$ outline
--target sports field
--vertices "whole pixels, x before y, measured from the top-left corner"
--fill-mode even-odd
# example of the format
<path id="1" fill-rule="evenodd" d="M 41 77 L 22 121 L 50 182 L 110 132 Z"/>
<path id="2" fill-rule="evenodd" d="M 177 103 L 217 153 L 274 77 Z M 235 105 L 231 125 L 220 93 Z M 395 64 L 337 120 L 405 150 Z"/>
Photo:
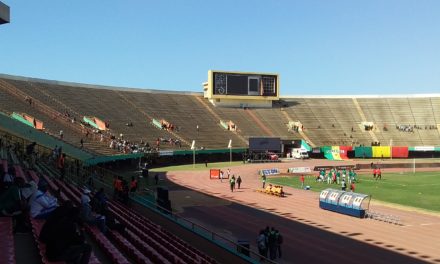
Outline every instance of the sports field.
<path id="1" fill-rule="evenodd" d="M 157 168 L 151 169 L 151 171 L 155 172 L 174 171 L 186 171 L 190 170 L 190 171 L 194 170 L 195 171 L 209 169 L 217 169 L 226 168 L 239 165 L 243 165 L 243 161 L 234 161 L 232 162 L 225 162 L 207 163 L 207 167 L 204 163 L 196 163 L 195 165 L 191 164 L 185 165 L 180 165 L 164 167 Z"/>
<path id="2" fill-rule="evenodd" d="M 372 195 L 372 199 L 397 204 L 440 212 L 440 172 L 416 172 L 415 174 L 411 173 L 386 173 L 382 175 L 382 180 L 374 180 L 372 175 L 358 175 L 355 192 Z M 289 186 L 300 189 L 301 184 L 298 176 L 281 176 L 279 177 L 268 177 L 267 182 L 274 184 Z M 320 192 L 322 190 L 328 188 L 340 189 L 340 186 L 335 184 L 329 184 L 322 182 L 315 182 L 315 176 L 307 176 L 305 180 L 305 186 L 309 185 L 312 191 Z"/>

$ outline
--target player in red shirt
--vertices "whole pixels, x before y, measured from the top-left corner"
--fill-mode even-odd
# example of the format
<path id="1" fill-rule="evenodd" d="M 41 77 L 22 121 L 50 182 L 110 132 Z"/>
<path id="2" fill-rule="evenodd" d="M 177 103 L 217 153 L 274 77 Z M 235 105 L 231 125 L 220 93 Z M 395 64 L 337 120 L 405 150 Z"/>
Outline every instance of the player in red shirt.
<path id="1" fill-rule="evenodd" d="M 301 188 L 304 188 L 304 183 L 305 179 L 304 175 L 301 175 L 300 179 L 301 183 Z"/>

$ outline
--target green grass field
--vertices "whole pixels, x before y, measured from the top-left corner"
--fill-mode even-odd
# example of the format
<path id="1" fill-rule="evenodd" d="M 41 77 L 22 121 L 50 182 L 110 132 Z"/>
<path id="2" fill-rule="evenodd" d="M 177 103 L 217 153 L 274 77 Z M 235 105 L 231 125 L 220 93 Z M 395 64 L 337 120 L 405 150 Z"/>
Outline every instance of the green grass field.
<path id="1" fill-rule="evenodd" d="M 440 172 L 418 172 L 416 173 L 386 173 L 382 175 L 382 180 L 375 181 L 371 175 L 358 175 L 358 183 L 356 183 L 356 192 L 372 195 L 372 199 L 397 204 L 440 212 Z M 286 176 L 284 177 L 268 177 L 268 182 L 275 184 L 299 188 L 302 186 L 298 177 Z M 315 176 L 308 176 L 305 180 L 305 185 L 310 185 L 312 191 L 320 192 L 322 190 L 328 188 L 341 189 L 340 185 L 323 183 L 324 182 L 315 182 Z"/>
<path id="2" fill-rule="evenodd" d="M 184 165 L 172 166 L 157 168 L 152 169 L 151 171 L 155 172 L 174 171 L 184 171 L 195 170 L 216 169 L 225 168 L 239 165 L 243 165 L 243 161 L 233 161 L 232 163 L 228 162 L 226 162 L 208 163 L 208 164 L 207 168 L 204 163 L 200 163 L 196 164 L 194 168 L 192 164 L 188 165 Z"/>

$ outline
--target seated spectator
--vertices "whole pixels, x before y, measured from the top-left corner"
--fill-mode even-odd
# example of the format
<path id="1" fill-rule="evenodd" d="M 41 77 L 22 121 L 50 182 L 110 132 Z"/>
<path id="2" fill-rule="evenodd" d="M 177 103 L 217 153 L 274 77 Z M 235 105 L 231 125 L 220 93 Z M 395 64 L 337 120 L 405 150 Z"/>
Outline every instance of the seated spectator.
<path id="1" fill-rule="evenodd" d="M 105 227 L 105 217 L 102 215 L 98 214 L 94 214 L 92 210 L 91 200 L 89 196 L 91 192 L 90 190 L 86 189 L 85 189 L 81 198 L 80 219 L 84 222 L 90 224 L 96 224 L 101 231 L 105 232 L 106 228 Z"/>
<path id="2" fill-rule="evenodd" d="M 20 188 L 24 187 L 25 183 L 23 178 L 17 176 L 14 180 L 13 184 L 6 190 L 2 193 L 0 195 L 0 216 L 14 216 L 19 215 L 23 212 L 22 211 L 20 192 Z"/>
<path id="3" fill-rule="evenodd" d="M 46 183 L 40 185 L 37 191 L 31 196 L 30 201 L 30 213 L 32 218 L 39 219 L 47 219 L 50 214 L 58 207 L 57 199 L 48 192 Z"/>
<path id="4" fill-rule="evenodd" d="M 70 206 L 68 202 L 65 207 L 64 205 L 54 212 L 53 216 L 47 220 L 42 229 L 39 236 L 41 241 L 46 244 L 46 256 L 49 261 L 65 261 L 69 263 L 88 263 L 92 250 L 91 246 L 85 242 L 85 238 L 82 229 L 80 229 L 81 223 L 79 219 L 79 212 L 78 208 Z"/>
<path id="5" fill-rule="evenodd" d="M 81 220 L 86 223 L 93 223 L 95 222 L 95 218 L 92 214 L 92 208 L 90 203 L 91 201 L 89 194 L 92 192 L 88 189 L 84 189 L 83 193 L 81 197 L 81 201 L 80 216 Z"/>
<path id="6" fill-rule="evenodd" d="M 107 207 L 107 198 L 104 192 L 104 188 L 100 188 L 98 192 L 93 196 L 92 203 L 92 209 L 97 212 L 101 212 L 100 213 Z"/>

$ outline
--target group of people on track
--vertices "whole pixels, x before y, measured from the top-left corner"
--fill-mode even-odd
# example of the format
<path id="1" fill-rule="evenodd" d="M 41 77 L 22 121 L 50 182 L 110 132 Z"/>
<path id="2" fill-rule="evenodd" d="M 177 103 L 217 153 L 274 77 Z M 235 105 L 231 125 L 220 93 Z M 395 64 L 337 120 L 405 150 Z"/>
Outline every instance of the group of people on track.
<path id="1" fill-rule="evenodd" d="M 240 189 L 242 181 L 242 180 L 239 174 L 236 178 L 234 174 L 233 173 L 231 177 L 231 170 L 228 168 L 226 172 L 227 174 L 227 179 L 228 179 L 231 192 L 233 192 L 236 188 Z M 220 181 L 223 182 L 224 176 L 224 172 L 222 171 L 220 171 Z"/>

